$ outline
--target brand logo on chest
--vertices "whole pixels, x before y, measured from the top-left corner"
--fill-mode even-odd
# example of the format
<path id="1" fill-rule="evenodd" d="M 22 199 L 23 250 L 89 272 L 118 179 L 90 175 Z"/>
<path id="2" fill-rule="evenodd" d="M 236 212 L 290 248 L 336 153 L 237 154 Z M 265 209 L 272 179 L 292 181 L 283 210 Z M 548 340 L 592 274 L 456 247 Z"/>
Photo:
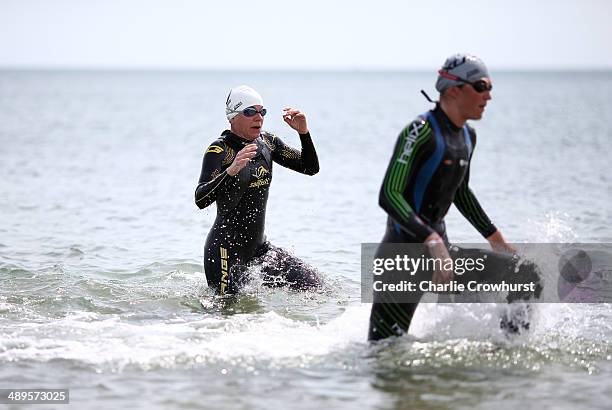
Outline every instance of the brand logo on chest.
<path id="1" fill-rule="evenodd" d="M 257 178 L 257 179 L 261 179 L 264 175 L 269 174 L 269 170 L 264 166 L 262 165 L 257 168 L 254 174 L 251 175 Z"/>
<path id="2" fill-rule="evenodd" d="M 258 188 L 264 186 L 269 185 L 272 179 L 269 177 L 270 172 L 265 166 L 261 165 L 261 166 L 257 167 L 255 171 L 252 175 L 253 177 L 257 178 L 257 180 L 249 184 L 249 188 Z M 264 178 L 267 174 L 268 176 Z"/>

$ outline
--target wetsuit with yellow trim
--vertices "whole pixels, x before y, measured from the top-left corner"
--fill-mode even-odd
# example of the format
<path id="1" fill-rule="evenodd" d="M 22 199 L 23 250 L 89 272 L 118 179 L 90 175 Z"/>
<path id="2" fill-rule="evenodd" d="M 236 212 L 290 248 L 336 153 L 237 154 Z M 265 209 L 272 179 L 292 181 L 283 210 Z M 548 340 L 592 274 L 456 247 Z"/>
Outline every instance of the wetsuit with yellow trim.
<path id="1" fill-rule="evenodd" d="M 272 168 L 274 161 L 282 166 L 307 175 L 315 175 L 319 169 L 318 159 L 310 134 L 300 134 L 301 151 L 291 148 L 274 134 L 263 132 L 253 141 L 244 140 L 227 129 L 208 148 L 204 156 L 200 178 L 195 193 L 195 203 L 201 210 L 216 201 L 217 207 L 217 217 L 207 237 L 204 252 L 204 268 L 208 284 L 221 294 L 235 293 L 248 278 L 247 266 L 256 259 L 271 255 L 262 266 L 263 273 L 271 279 L 268 283 L 274 284 L 285 283 L 296 289 L 307 289 L 319 286 L 321 282 L 315 272 L 301 261 L 280 248 L 274 247 L 266 241 L 264 233 L 266 207 L 269 189 L 272 179 Z M 257 153 L 246 166 L 234 176 L 230 176 L 226 171 L 239 151 L 251 142 L 257 145 Z"/>
<path id="2" fill-rule="evenodd" d="M 467 124 L 460 128 L 455 126 L 438 105 L 434 109 L 418 117 L 400 133 L 380 191 L 379 204 L 388 214 L 386 230 L 382 243 L 423 243 L 430 234 L 437 232 L 448 245 L 444 218 L 453 202 L 464 216 L 485 238 L 497 231 L 469 187 L 469 168 L 476 141 L 476 132 Z M 380 294 L 375 294 L 370 320 L 369 339 L 376 340 L 403 334 L 407 332 L 418 303 L 391 303 Z M 504 271 L 512 272 L 513 262 L 508 256 L 493 252 L 488 252 L 490 266 L 503 267 Z M 385 257 L 380 246 L 376 258 Z M 432 272 L 422 272 L 425 277 L 431 277 Z M 451 258 L 462 255 L 451 254 Z M 468 250 L 473 258 L 473 251 Z"/>

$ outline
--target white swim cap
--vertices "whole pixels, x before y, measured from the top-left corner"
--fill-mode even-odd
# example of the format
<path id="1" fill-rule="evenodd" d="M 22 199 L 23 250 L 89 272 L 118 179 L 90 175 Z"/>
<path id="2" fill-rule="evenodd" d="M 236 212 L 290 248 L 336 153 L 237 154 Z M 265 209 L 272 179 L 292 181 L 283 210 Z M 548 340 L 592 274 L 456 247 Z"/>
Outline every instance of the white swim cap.
<path id="1" fill-rule="evenodd" d="M 259 93 L 249 86 L 241 85 L 231 89 L 226 101 L 226 115 L 228 120 L 230 120 L 239 114 L 243 110 L 248 107 L 258 105 L 263 105 L 263 100 Z"/>

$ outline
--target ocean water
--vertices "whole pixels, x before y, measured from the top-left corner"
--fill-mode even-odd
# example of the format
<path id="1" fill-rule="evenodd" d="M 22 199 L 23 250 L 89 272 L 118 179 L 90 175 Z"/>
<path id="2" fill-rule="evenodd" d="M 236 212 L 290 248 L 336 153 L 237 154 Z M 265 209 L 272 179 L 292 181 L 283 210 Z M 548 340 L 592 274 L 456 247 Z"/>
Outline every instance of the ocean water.
<path id="1" fill-rule="evenodd" d="M 532 332 L 509 341 L 497 327 L 499 305 L 420 305 L 408 336 L 371 346 L 366 341 L 370 305 L 360 303 L 360 243 L 381 240 L 386 216 L 377 204 L 378 190 L 400 128 L 431 106 L 419 94 L 421 87 L 433 94 L 434 74 L 357 72 L 0 72 L 0 388 L 69 388 L 73 408 L 193 409 L 308 408 L 420 408 L 425 409 L 546 407 L 559 408 L 609 408 L 612 404 L 612 312 L 609 304 L 537 304 Z M 473 123 L 479 136 L 471 171 L 471 185 L 488 214 L 511 242 L 612 242 L 612 179 L 610 171 L 612 124 L 612 73 L 539 73 L 493 73 L 494 91 L 483 120 Z M 203 242 L 215 216 L 214 206 L 200 212 L 192 201 L 205 148 L 225 128 L 224 103 L 230 86 L 246 83 L 261 91 L 269 111 L 264 126 L 295 147 L 300 140 L 281 120 L 281 108 L 292 105 L 306 111 L 322 170 L 311 178 L 276 167 L 267 210 L 267 238 L 317 268 L 326 283 L 322 292 L 302 293 L 263 287 L 255 280 L 243 294 L 222 299 L 208 291 L 202 266 Z M 446 221 L 453 242 L 483 242 L 476 231 L 453 209 Z"/>

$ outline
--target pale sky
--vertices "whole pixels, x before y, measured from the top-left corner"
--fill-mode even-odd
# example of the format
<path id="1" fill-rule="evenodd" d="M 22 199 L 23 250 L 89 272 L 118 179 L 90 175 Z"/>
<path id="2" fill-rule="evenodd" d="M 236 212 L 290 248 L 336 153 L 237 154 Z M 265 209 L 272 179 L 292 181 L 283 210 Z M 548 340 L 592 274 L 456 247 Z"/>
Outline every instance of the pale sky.
<path id="1" fill-rule="evenodd" d="M 388 0 L 306 0 L 301 2 L 272 0 L 230 1 L 174 0 L 0 0 L 0 68 L 100 68 L 203 69 L 382 69 L 417 70 L 440 66 L 446 56 L 460 51 L 477 54 L 493 69 L 612 69 L 612 0 L 517 0 L 513 1 L 483 0 L 392 1 Z"/>

